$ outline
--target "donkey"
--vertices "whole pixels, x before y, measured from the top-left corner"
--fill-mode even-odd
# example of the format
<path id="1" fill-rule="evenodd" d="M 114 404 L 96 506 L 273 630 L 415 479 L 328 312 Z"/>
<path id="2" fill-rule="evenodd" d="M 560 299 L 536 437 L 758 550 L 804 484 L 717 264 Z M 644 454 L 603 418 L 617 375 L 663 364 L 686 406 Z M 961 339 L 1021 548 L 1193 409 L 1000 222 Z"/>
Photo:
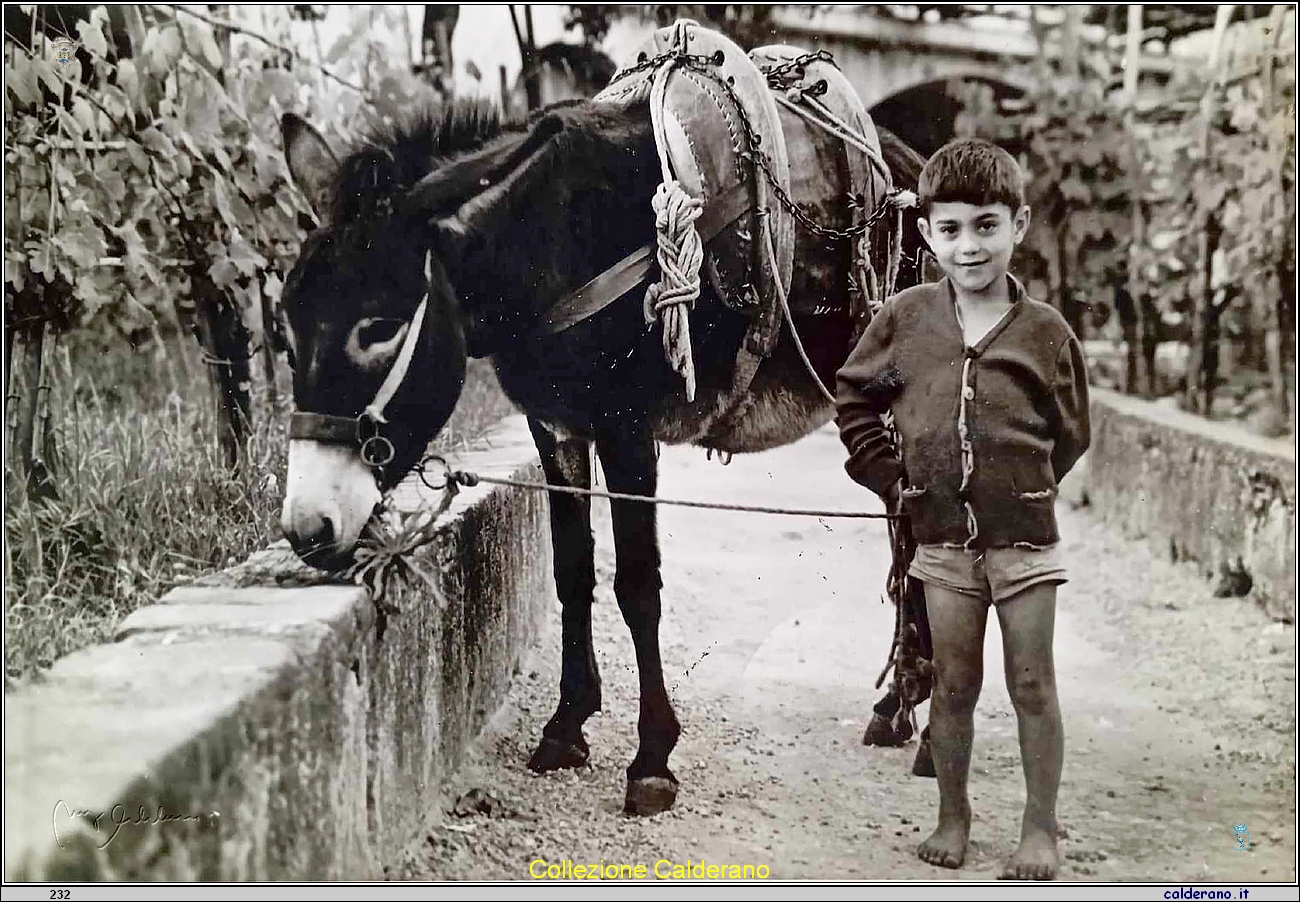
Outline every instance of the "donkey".
<path id="1" fill-rule="evenodd" d="M 503 127 L 487 107 L 461 101 L 384 127 L 340 160 L 311 126 L 291 113 L 282 122 L 286 158 L 293 180 L 309 197 L 321 225 L 307 237 L 282 292 L 298 411 L 292 431 L 282 527 L 296 552 L 311 564 L 334 567 L 348 559 L 382 495 L 410 471 L 451 413 L 463 384 L 467 355 L 491 358 L 503 390 L 526 415 L 547 481 L 554 486 L 589 488 L 593 443 L 611 492 L 650 496 L 657 492 L 656 442 L 706 444 L 723 452 L 754 452 L 792 442 L 828 421 L 833 412 L 786 333 L 757 369 L 750 387 L 753 404 L 730 432 L 704 440 L 705 425 L 728 390 L 747 320 L 705 285 L 690 321 L 697 385 L 695 401 L 685 400 L 681 379 L 665 360 L 659 330 L 646 328 L 642 289 L 628 291 L 603 310 L 556 334 L 538 328 L 551 305 L 655 237 L 650 201 L 661 178 L 648 103 L 625 106 L 586 101 L 555 104 L 521 126 Z M 625 811 L 650 815 L 671 807 L 679 785 L 667 762 L 681 731 L 664 685 L 659 644 L 661 565 L 654 504 L 614 500 L 615 595 L 635 645 L 640 687 L 639 750 L 628 768 Z M 601 687 L 592 638 L 591 606 L 596 583 L 589 497 L 555 492 L 549 494 L 556 592 L 562 605 L 563 656 L 559 701 L 527 766 L 537 772 L 584 765 L 590 756 L 582 724 L 601 707 Z M 854 328 L 844 299 L 850 286 L 848 242 L 829 252 L 801 228 L 796 237 L 791 307 L 809 360 L 823 384 L 829 384 L 850 350 Z M 881 131 L 882 154 L 897 186 L 914 188 L 924 158 Z M 380 468 L 356 447 L 359 422 L 386 440 Z M 905 227 L 903 284 L 911 284 L 920 239 L 911 215 Z M 851 213 L 845 208 L 823 213 L 847 227 Z M 382 397 L 382 417 L 360 417 Z M 825 298 L 842 302 L 828 315 Z M 805 262 L 839 260 L 834 268 Z"/>

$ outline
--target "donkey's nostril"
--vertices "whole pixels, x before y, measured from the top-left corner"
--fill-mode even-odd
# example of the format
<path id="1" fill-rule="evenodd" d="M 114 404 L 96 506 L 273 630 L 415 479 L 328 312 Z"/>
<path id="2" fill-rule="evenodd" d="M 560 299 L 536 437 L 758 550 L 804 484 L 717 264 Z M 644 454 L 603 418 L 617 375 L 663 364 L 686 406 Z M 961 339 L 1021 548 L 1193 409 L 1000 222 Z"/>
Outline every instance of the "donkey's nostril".
<path id="1" fill-rule="evenodd" d="M 335 518 L 329 514 L 319 514 L 311 517 L 299 518 L 295 521 L 286 521 L 284 531 L 291 545 L 297 554 L 310 562 L 334 555 L 337 551 L 335 544 L 338 534 L 338 525 Z"/>
<path id="2" fill-rule="evenodd" d="M 320 547 L 333 545 L 337 532 L 336 525 L 333 519 L 328 516 L 322 517 L 322 522 L 318 532 L 315 544 Z"/>

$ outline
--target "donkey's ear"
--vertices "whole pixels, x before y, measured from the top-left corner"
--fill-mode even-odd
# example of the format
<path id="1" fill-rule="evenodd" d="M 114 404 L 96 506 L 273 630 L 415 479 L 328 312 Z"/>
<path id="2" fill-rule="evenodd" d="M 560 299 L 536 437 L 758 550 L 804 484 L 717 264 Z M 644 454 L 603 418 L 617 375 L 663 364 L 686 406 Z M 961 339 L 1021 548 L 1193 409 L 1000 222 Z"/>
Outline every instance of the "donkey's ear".
<path id="1" fill-rule="evenodd" d="M 494 227 L 489 223 L 502 218 L 516 218 L 522 215 L 538 185 L 556 178 L 554 162 L 558 152 L 556 139 L 563 131 L 563 123 L 558 117 L 548 116 L 542 119 L 523 141 L 509 146 L 509 152 L 486 174 L 481 175 L 474 183 L 475 190 L 448 208 L 439 211 L 430 222 L 438 233 L 454 241 Z"/>
<path id="2" fill-rule="evenodd" d="M 546 116 L 529 132 L 512 135 L 464 159 L 436 169 L 424 177 L 411 188 L 404 199 L 405 208 L 413 214 L 436 217 L 452 212 L 474 198 L 497 188 L 563 130 L 563 121 L 554 116 Z"/>
<path id="3" fill-rule="evenodd" d="M 286 113 L 282 119 L 282 132 L 286 160 L 293 180 L 306 195 L 318 220 L 325 222 L 328 187 L 339 170 L 339 162 L 322 136 L 305 120 L 292 113 Z"/>

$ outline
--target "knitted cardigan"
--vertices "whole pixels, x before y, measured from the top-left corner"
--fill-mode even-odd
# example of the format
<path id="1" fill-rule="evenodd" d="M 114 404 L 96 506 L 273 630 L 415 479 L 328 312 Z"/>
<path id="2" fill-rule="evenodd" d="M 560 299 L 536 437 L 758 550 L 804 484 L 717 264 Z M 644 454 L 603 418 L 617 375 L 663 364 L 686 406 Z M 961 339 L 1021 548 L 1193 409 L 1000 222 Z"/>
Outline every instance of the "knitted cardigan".
<path id="1" fill-rule="evenodd" d="M 1010 277 L 1012 308 L 974 347 L 966 347 L 949 280 L 909 288 L 884 304 L 837 375 L 837 424 L 849 457 L 844 468 L 853 479 L 883 496 L 899 478 L 907 480 L 901 496 L 917 542 L 974 548 L 1049 545 L 1059 540 L 1054 508 L 1057 485 L 1088 447 L 1090 435 L 1087 377 L 1080 343 L 1058 311 L 1026 296 L 1018 281 Z M 881 415 L 890 410 L 901 441 L 902 459 L 897 457 Z"/>

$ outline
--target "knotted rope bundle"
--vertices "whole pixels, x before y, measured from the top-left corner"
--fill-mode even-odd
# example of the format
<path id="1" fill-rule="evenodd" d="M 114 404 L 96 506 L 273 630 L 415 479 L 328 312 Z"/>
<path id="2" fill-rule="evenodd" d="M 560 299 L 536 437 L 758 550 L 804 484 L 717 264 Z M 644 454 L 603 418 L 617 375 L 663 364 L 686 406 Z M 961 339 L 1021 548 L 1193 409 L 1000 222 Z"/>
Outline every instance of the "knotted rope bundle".
<path id="1" fill-rule="evenodd" d="M 657 318 L 662 322 L 664 351 L 670 366 L 684 378 L 687 400 L 694 400 L 695 381 L 688 315 L 700 293 L 700 271 L 705 251 L 695 223 L 703 212 L 703 201 L 689 195 L 677 180 L 667 180 L 659 185 L 652 201 L 657 238 L 657 259 L 661 274 L 660 280 L 647 287 L 644 303 L 644 313 L 648 326 Z"/>
<path id="2" fill-rule="evenodd" d="M 671 57 L 653 73 L 650 97 L 650 110 L 660 164 L 662 180 L 652 200 L 657 238 L 657 259 L 661 278 L 647 288 L 643 307 L 648 326 L 658 317 L 662 326 L 665 356 L 675 372 L 682 376 L 688 401 L 694 401 L 696 385 L 689 329 L 689 312 L 700 293 L 700 271 L 705 249 L 695 224 L 704 210 L 703 200 L 691 196 L 673 175 L 669 158 L 664 119 L 666 86 L 671 72 L 679 59 Z"/>

